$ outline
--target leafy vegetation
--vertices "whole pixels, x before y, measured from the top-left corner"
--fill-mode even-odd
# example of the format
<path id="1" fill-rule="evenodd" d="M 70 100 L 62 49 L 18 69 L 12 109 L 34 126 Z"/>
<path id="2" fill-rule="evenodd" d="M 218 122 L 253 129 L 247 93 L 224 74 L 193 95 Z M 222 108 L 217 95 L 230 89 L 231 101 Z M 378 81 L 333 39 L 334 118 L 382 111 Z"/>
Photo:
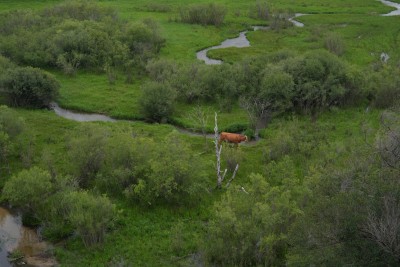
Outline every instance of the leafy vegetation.
<path id="1" fill-rule="evenodd" d="M 22 68 L 17 68 L 9 70 L 4 76 L 5 76 L 1 82 L 1 86 L 7 99 L 7 103 L 11 106 L 18 107 L 29 107 L 38 108 L 49 107 L 51 102 L 54 101 L 58 94 L 59 84 L 57 80 L 50 74 L 37 68 L 27 67 Z"/>
<path id="2" fill-rule="evenodd" d="M 24 221 L 41 225 L 44 237 L 56 243 L 55 256 L 62 266 L 192 266 L 196 265 L 263 266 L 356 265 L 393 266 L 400 260 L 397 245 L 399 237 L 399 116 L 398 19 L 379 15 L 391 10 L 380 2 L 358 0 L 321 2 L 314 0 L 295 3 L 290 0 L 263 2 L 217 0 L 213 3 L 190 0 L 183 5 L 178 1 L 146 1 L 108 0 L 96 2 L 78 1 L 6 1 L 0 2 L 0 74 L 1 88 L 0 103 L 15 107 L 0 106 L 0 177 L 1 199 L 23 212 Z M 245 133 L 256 140 L 236 147 L 223 144 L 220 164 L 228 180 L 239 167 L 235 177 L 220 190 L 215 188 L 215 155 L 212 141 L 206 133 L 214 130 L 214 112 L 218 112 L 219 130 Z M 252 47 L 212 50 L 207 55 L 222 59 L 225 63 L 218 66 L 208 66 L 194 60 L 196 51 L 235 36 L 251 25 L 269 25 L 270 29 L 246 33 Z M 138 119 L 147 121 L 88 122 L 82 123 L 61 119 L 53 111 L 21 108 L 43 107 L 55 100 L 65 108 L 108 115 L 122 119 Z M 312 14 L 296 18 L 306 24 L 303 28 L 294 27 L 287 19 L 300 12 Z M 379 59 L 382 51 L 391 55 L 388 61 Z M 199 136 L 186 129 L 201 131 Z"/>
<path id="3" fill-rule="evenodd" d="M 182 21 L 184 22 L 196 24 L 221 26 L 220 25 L 223 23 L 226 12 L 226 9 L 222 6 L 213 3 L 206 5 L 195 5 L 187 7 L 182 7 L 180 10 L 180 16 Z"/>

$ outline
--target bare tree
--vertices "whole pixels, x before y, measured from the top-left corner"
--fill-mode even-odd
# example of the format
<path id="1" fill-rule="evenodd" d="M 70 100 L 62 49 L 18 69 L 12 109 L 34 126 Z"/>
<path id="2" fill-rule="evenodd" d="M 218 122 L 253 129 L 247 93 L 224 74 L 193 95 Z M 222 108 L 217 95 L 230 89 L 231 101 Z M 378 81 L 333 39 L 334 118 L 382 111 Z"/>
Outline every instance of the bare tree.
<path id="1" fill-rule="evenodd" d="M 268 109 L 271 105 L 271 103 L 262 99 L 259 99 L 255 97 L 242 97 L 240 100 L 240 107 L 246 111 L 248 115 L 250 123 L 250 127 L 254 130 L 256 136 L 258 136 L 258 133 L 259 129 L 265 128 L 267 125 L 268 119 L 270 114 L 268 113 Z"/>
<path id="2" fill-rule="evenodd" d="M 400 116 L 394 112 L 386 112 L 382 114 L 381 118 L 382 132 L 380 136 L 377 141 L 377 148 L 384 163 L 391 168 L 400 169 Z"/>
<path id="3" fill-rule="evenodd" d="M 205 109 L 198 105 L 197 106 L 193 108 L 193 109 L 189 114 L 189 119 L 194 122 L 195 125 L 199 127 L 201 131 L 204 138 L 205 146 L 205 150 L 209 149 L 208 148 L 207 138 L 207 134 L 206 129 L 208 121 L 208 109 Z"/>
<path id="4" fill-rule="evenodd" d="M 368 238 L 375 242 L 382 250 L 390 254 L 400 263 L 400 206 L 398 201 L 393 197 L 384 196 L 383 201 L 382 213 L 378 215 L 371 213 L 368 216 L 366 224 L 363 229 L 366 234 Z"/>
<path id="5" fill-rule="evenodd" d="M 217 180 L 217 188 L 222 188 L 222 184 L 226 175 L 227 171 L 227 169 L 225 169 L 222 173 L 221 168 L 221 160 L 222 144 L 220 146 L 219 144 L 218 124 L 217 123 L 217 113 L 215 113 L 215 124 L 214 131 L 215 135 L 214 136 L 214 142 L 216 150 L 216 160 L 217 160 L 216 164 Z M 237 164 L 233 174 L 230 180 L 228 181 L 227 186 L 228 187 L 235 177 L 238 169 L 239 168 L 239 164 Z"/>

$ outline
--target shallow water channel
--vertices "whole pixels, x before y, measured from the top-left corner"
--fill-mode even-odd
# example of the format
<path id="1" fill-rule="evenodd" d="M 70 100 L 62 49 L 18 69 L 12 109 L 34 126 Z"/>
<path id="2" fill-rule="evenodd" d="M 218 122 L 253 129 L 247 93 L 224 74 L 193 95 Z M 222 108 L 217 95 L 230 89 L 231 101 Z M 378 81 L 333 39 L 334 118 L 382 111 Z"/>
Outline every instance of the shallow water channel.
<path id="1" fill-rule="evenodd" d="M 381 0 L 379 1 L 385 5 L 396 8 L 397 9 L 386 14 L 382 14 L 382 16 L 396 16 L 400 15 L 400 4 L 385 0 Z"/>
<path id="2" fill-rule="evenodd" d="M 22 218 L 20 214 L 11 212 L 4 207 L 0 207 L 0 267 L 25 266 L 36 266 L 40 267 L 53 266 L 57 265 L 56 261 L 52 258 L 47 256 L 48 244 L 43 242 L 35 230 L 22 225 Z M 25 256 L 22 258 L 10 263 L 8 256 L 9 253 L 16 250 L 20 252 Z"/>

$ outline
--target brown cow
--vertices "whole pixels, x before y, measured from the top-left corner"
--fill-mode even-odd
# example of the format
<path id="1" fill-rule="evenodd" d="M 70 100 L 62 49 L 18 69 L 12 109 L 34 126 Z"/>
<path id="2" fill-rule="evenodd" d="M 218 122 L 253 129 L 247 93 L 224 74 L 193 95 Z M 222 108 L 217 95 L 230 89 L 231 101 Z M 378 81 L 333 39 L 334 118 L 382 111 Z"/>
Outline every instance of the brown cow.
<path id="1" fill-rule="evenodd" d="M 248 139 L 246 135 L 238 134 L 234 133 L 222 132 L 221 133 L 219 137 L 219 145 L 224 141 L 226 141 L 230 143 L 234 143 L 236 146 L 240 143 L 244 141 L 248 142 L 247 141 Z"/>

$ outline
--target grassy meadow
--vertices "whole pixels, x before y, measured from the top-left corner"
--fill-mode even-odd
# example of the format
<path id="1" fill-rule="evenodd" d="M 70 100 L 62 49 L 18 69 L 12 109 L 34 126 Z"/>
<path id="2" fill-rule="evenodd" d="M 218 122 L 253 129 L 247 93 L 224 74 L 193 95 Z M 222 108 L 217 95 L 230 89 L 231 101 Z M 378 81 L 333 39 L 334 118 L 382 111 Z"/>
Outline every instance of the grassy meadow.
<path id="1" fill-rule="evenodd" d="M 32 144 L 28 160 L 22 162 L 18 156 L 11 156 L 9 170 L 0 170 L 0 187 L 21 170 L 36 165 L 47 168 L 44 154 L 54 159 L 53 165 L 57 172 L 69 174 L 69 142 L 73 136 L 77 136 L 83 124 L 87 124 L 107 132 L 107 137 L 114 142 L 121 132 L 135 138 L 148 138 L 156 143 L 168 136 L 173 136 L 186 145 L 193 156 L 193 165 L 198 160 L 206 166 L 205 190 L 193 200 L 176 204 L 143 205 L 126 199 L 123 194 L 109 197 L 116 206 L 117 217 L 103 243 L 88 247 L 75 235 L 59 240 L 54 237 L 54 255 L 61 266 L 196 266 L 202 263 L 207 244 L 205 237 L 218 202 L 225 201 L 226 188 L 216 190 L 215 159 L 215 147 L 210 138 L 205 141 L 201 136 L 193 136 L 179 132 L 178 128 L 199 130 L 199 126 L 190 116 L 197 103 L 177 103 L 170 119 L 171 124 L 161 123 L 146 123 L 140 109 L 140 98 L 143 94 L 142 87 L 150 78 L 139 72 L 134 74 L 131 83 L 127 83 L 123 71 L 117 71 L 115 83 L 110 84 L 106 74 L 100 71 L 78 69 L 75 75 L 70 76 L 55 68 L 46 68 L 61 84 L 56 102 L 63 108 L 88 113 L 101 113 L 122 120 L 117 122 L 77 122 L 58 117 L 52 110 L 13 109 L 24 121 L 28 130 L 26 137 Z M 285 160 L 290 161 L 294 178 L 306 184 L 314 178 L 314 171 L 329 166 L 347 166 L 346 159 L 367 142 L 374 143 L 383 109 L 370 107 L 366 100 L 356 106 L 336 107 L 322 111 L 314 123 L 308 115 L 300 115 L 293 112 L 285 113 L 269 122 L 266 128 L 260 130 L 260 140 L 242 144 L 237 148 L 227 145 L 223 146 L 223 167 L 229 165 L 229 159 L 234 158 L 241 164 L 231 187 L 250 187 L 250 173 L 260 173 L 272 184 L 282 185 L 279 174 L 286 175 Z M 324 49 L 324 41 L 330 33 L 340 35 L 344 45 L 344 53 L 338 57 L 363 73 L 380 63 L 380 56 L 383 51 L 391 56 L 388 65 L 398 66 L 400 62 L 400 39 L 399 16 L 388 17 L 380 16 L 393 10 L 376 0 L 269 0 L 270 9 L 308 14 L 295 19 L 305 24 L 303 28 L 295 27 L 273 30 L 248 31 L 247 36 L 252 46 L 245 48 L 227 48 L 208 52 L 209 57 L 221 59 L 228 64 L 282 50 L 290 50 L 299 55 L 318 49 Z M 197 63 L 196 52 L 204 48 L 220 44 L 223 40 L 238 36 L 239 32 L 248 29 L 253 25 L 270 25 L 271 21 L 249 16 L 256 6 L 257 1 L 236 0 L 217 0 L 211 2 L 225 6 L 227 13 L 222 26 L 207 26 L 183 23 L 179 19 L 179 9 L 192 4 L 211 3 L 205 0 L 133 0 L 101 0 L 94 2 L 103 7 L 110 7 L 116 10 L 122 20 L 133 23 L 150 18 L 157 22 L 159 31 L 166 42 L 156 57 L 184 64 Z M 228 129 L 237 125 L 250 125 L 247 112 L 236 103 L 229 112 L 221 109 L 217 103 L 199 102 L 207 113 L 206 131 L 212 134 L 214 126 L 214 112 L 218 113 L 219 129 Z M 25 10 L 37 11 L 64 2 L 56 0 L 35 1 L 31 0 L 0 0 L 0 14 L 10 11 Z M 101 190 L 94 185 L 92 191 L 102 195 Z M 216 261 L 215 266 L 231 266 Z M 233 173 L 229 170 L 226 180 Z"/>

